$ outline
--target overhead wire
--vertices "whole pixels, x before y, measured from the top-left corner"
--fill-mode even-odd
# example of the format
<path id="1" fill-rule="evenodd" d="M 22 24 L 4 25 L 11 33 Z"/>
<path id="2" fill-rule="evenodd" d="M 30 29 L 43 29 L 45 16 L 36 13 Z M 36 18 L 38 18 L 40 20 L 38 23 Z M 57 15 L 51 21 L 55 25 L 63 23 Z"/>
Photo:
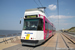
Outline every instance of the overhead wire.
<path id="1" fill-rule="evenodd" d="M 33 1 L 39 6 L 35 0 Z"/>
<path id="2" fill-rule="evenodd" d="M 41 4 L 40 0 L 38 0 L 42 7 L 43 7 L 42 2 Z"/>
<path id="3" fill-rule="evenodd" d="M 38 0 L 42 7 L 43 7 L 43 6 L 40 0 Z M 49 16 L 49 15 L 45 9 L 46 14 Z M 51 19 L 51 18 L 49 19 L 53 22 Z"/>
<path id="4" fill-rule="evenodd" d="M 59 4 L 58 0 L 57 1 L 57 8 L 58 20 L 58 31 L 59 29 Z M 40 0 L 38 0 L 42 7 L 43 7 L 42 2 L 41 4 Z M 47 14 L 49 16 L 46 10 L 45 11 Z M 52 19 L 51 21 L 53 22 Z"/>
<path id="5" fill-rule="evenodd" d="M 43 7 L 42 2 L 41 4 L 40 0 L 38 0 L 42 7 Z M 45 11 L 47 14 L 49 16 L 46 10 Z"/>
<path id="6" fill-rule="evenodd" d="M 41 4 L 40 0 L 38 0 L 42 7 L 43 7 L 42 2 Z M 46 10 L 45 11 L 47 14 L 49 16 Z"/>

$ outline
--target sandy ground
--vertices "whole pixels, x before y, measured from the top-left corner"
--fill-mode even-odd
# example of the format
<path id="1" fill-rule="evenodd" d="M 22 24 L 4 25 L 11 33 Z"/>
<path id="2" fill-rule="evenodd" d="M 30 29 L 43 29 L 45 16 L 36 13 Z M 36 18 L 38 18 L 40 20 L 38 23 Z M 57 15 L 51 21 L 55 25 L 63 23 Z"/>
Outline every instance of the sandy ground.
<path id="1" fill-rule="evenodd" d="M 2 38 L 0 38 L 0 42 L 1 42 L 3 43 L 0 43 L 0 50 L 5 49 L 3 48 L 7 48 L 18 44 L 21 44 L 20 40 L 20 36 L 19 36 L 12 38 L 13 37 Z M 10 39 L 11 38 L 11 40 L 9 40 L 7 39 Z M 1 41 L 5 41 L 6 42 L 3 42 Z M 8 41 L 7 41 L 4 40 L 8 40 Z M 16 41 L 17 41 L 17 42 L 16 43 Z"/>

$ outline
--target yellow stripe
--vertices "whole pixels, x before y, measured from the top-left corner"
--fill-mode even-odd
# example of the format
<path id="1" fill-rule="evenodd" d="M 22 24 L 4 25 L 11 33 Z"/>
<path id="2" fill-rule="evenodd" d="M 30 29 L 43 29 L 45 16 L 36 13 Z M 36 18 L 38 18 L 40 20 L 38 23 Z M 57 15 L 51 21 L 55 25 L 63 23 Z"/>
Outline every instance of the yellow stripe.
<path id="1" fill-rule="evenodd" d="M 27 34 L 26 39 L 27 40 L 29 40 L 30 34 Z"/>

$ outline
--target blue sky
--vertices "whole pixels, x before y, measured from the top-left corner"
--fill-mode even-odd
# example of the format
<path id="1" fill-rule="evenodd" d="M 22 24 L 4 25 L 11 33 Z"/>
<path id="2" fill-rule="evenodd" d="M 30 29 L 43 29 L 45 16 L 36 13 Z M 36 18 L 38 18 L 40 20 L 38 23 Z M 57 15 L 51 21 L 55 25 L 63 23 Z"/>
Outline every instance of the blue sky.
<path id="1" fill-rule="evenodd" d="M 0 0 L 0 31 L 1 29 L 4 30 L 22 30 L 23 24 L 23 19 L 21 24 L 19 24 L 19 22 L 21 17 L 24 17 L 24 13 L 26 9 L 31 9 L 39 7 L 41 7 L 41 6 L 38 0 L 35 0 L 37 3 L 37 5 L 34 1 L 34 0 Z M 67 29 L 75 26 L 75 5 L 74 7 L 75 3 L 75 0 L 59 0 L 59 29 L 58 26 L 58 22 L 57 7 L 57 0 L 40 0 L 40 1 L 44 7 L 46 7 L 47 14 L 46 12 L 46 14 L 49 19 L 55 26 L 57 30 L 60 29 Z"/>

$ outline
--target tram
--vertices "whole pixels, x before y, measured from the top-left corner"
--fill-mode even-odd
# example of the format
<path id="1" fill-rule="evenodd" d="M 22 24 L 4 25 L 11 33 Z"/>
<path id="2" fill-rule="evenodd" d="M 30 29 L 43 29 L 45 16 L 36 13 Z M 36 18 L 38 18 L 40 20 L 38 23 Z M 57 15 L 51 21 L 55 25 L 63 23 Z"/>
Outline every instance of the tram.
<path id="1" fill-rule="evenodd" d="M 53 35 L 55 34 L 56 30 L 56 28 L 54 26 L 47 18 L 44 11 L 45 8 L 43 6 L 42 8 L 30 9 L 26 10 L 24 14 L 24 20 L 23 29 L 21 35 L 21 39 L 22 45 L 29 45 L 34 46 L 38 45 L 42 43 L 52 36 Z"/>

